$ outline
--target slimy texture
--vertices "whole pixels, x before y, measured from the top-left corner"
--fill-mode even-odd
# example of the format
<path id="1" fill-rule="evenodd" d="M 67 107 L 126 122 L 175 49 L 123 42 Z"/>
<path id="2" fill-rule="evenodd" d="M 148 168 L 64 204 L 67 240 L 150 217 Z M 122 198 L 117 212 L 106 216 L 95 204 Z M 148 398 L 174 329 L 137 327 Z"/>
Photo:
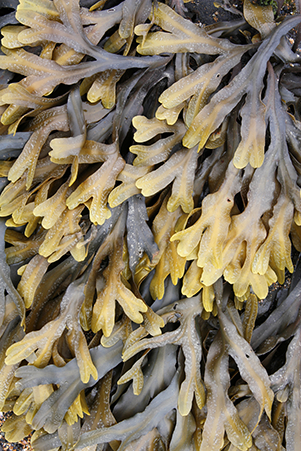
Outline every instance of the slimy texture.
<path id="1" fill-rule="evenodd" d="M 287 38 L 291 30 L 300 25 L 301 16 L 275 17 L 273 7 L 244 0 L 242 12 L 226 2 L 222 5 L 237 14 L 237 19 L 200 27 L 188 2 L 172 1 L 168 4 L 150 0 L 94 1 L 64 0 L 12 0 L 8 5 L 13 11 L 2 20 L 0 115 L 0 410 L 13 412 L 1 428 L 9 442 L 19 442 L 30 433 L 33 450 L 138 451 L 298 451 L 301 441 L 301 387 L 300 308 L 301 196 L 300 54 Z"/>

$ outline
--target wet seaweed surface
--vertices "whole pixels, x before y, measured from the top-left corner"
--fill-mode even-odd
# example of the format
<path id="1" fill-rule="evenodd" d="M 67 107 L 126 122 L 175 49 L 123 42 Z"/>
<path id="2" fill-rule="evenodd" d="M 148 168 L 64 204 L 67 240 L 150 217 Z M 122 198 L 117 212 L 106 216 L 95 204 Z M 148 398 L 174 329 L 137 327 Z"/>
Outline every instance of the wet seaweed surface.
<path id="1" fill-rule="evenodd" d="M 193 3 L 171 0 L 168 4 L 149 0 L 83 0 L 13 0 L 0 3 L 5 12 L 1 19 L 0 90 L 0 411 L 11 412 L 1 428 L 8 442 L 19 442 L 30 434 L 34 451 L 68 450 L 103 451 L 300 451 L 301 438 L 301 251 L 300 54 L 298 50 L 301 18 L 297 4 L 291 14 L 283 14 L 286 2 L 215 2 L 215 9 L 202 8 L 202 0 Z"/>

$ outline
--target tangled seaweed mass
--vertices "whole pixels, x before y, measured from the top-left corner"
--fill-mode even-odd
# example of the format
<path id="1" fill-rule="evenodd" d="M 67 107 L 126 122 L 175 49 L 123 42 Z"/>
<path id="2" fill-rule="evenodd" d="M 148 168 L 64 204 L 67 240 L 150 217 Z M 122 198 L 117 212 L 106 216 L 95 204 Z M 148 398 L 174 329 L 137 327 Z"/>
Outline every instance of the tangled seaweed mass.
<path id="1" fill-rule="evenodd" d="M 32 444 L 35 451 L 83 449 L 87 451 L 222 451 L 300 451 L 301 435 L 301 267 L 296 258 L 301 249 L 301 110 L 300 57 L 288 33 L 300 25 L 300 15 L 278 16 L 272 8 L 244 0 L 242 12 L 226 1 L 220 3 L 237 15 L 233 20 L 202 27 L 186 13 L 187 5 L 178 0 L 166 4 L 148 0 L 99 1 L 57 0 L 13 0 L 2 3 L 14 10 L 2 17 L 0 163 L 0 246 L 0 411 L 14 411 L 2 427 L 8 441 L 17 442 L 33 431 Z M 279 287 L 295 269 L 290 286 Z"/>

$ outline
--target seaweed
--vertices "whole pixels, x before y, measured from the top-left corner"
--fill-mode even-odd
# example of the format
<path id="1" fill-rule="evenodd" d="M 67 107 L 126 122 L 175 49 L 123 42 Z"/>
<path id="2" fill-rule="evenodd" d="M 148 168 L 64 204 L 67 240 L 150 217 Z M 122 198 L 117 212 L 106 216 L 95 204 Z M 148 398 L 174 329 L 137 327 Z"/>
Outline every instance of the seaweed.
<path id="1" fill-rule="evenodd" d="M 197 23 L 197 4 L 180 0 L 163 3 L 149 0 L 94 1 L 64 0 L 22 0 L 0 3 L 0 8 L 10 7 L 1 20 L 2 35 L 0 103 L 0 232 L 1 238 L 0 295 L 0 409 L 13 412 L 2 427 L 8 441 L 17 442 L 30 433 L 33 450 L 172 451 L 296 451 L 301 441 L 300 384 L 300 284 L 301 220 L 300 178 L 301 174 L 300 50 L 289 33 L 300 26 L 300 14 L 283 17 L 282 3 L 244 1 L 241 9 L 230 2 L 217 2 L 229 19 L 209 25 Z"/>

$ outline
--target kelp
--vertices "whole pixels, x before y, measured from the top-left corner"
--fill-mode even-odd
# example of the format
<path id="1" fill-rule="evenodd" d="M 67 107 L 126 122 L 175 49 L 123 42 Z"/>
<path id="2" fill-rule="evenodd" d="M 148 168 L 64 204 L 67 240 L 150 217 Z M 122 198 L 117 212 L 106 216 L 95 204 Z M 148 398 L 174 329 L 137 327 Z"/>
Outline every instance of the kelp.
<path id="1" fill-rule="evenodd" d="M 202 13 L 195 4 L 180 0 L 163 3 L 149 0 L 94 1 L 24 0 L 2 3 L 11 9 L 1 20 L 2 34 L 0 105 L 0 233 L 1 237 L 0 288 L 0 410 L 13 412 L 1 428 L 9 442 L 19 441 L 33 431 L 31 442 L 34 450 L 139 451 L 298 451 L 301 442 L 300 385 L 300 291 L 301 213 L 300 182 L 301 169 L 300 78 L 300 52 L 289 33 L 300 25 L 300 15 L 282 16 L 275 8 L 244 0 L 241 11 L 230 2 L 218 2 L 221 8 L 239 17 L 208 25 L 196 23 Z"/>

